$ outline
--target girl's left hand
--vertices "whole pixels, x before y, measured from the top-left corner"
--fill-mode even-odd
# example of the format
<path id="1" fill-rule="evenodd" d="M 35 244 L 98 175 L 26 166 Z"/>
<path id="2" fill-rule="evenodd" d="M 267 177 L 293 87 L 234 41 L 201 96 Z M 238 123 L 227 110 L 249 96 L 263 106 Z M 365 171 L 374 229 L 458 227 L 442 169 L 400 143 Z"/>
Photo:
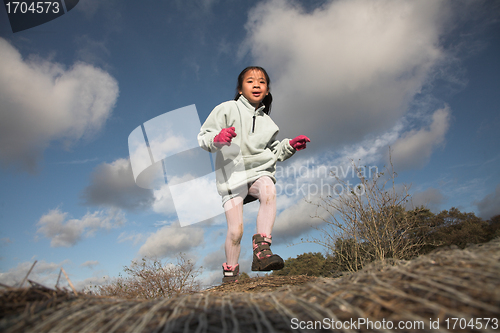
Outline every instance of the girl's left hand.
<path id="1" fill-rule="evenodd" d="M 300 135 L 295 138 L 291 140 L 289 142 L 292 147 L 298 151 L 306 148 L 306 143 L 311 141 L 307 136 L 303 135 Z"/>

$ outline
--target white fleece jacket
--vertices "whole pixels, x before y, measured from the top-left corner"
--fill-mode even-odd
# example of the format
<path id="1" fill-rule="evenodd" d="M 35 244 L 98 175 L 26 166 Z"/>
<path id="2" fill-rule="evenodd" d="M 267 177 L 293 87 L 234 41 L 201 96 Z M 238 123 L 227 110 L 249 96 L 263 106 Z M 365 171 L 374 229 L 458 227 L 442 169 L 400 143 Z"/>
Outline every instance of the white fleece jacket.
<path id="1" fill-rule="evenodd" d="M 232 190 L 252 182 L 263 176 L 269 176 L 275 183 L 276 162 L 285 160 L 292 156 L 296 151 L 289 143 L 289 138 L 280 141 L 275 138 L 280 130 L 270 117 L 263 112 L 264 105 L 256 110 L 242 94 L 237 101 L 227 101 L 215 107 L 202 126 L 198 138 L 199 146 L 210 152 L 217 152 L 215 167 L 216 171 L 217 189 L 222 196 L 226 195 L 228 190 Z M 223 128 L 234 127 L 237 136 L 232 139 L 231 145 L 218 148 L 214 145 L 214 138 Z"/>

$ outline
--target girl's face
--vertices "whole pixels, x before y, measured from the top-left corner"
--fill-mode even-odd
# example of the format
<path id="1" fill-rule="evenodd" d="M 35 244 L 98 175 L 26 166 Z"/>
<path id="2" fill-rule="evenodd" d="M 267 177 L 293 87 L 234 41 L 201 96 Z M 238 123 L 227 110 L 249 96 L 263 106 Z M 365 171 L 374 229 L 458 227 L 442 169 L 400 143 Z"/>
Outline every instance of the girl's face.
<path id="1" fill-rule="evenodd" d="M 239 91 L 250 103 L 253 106 L 257 109 L 260 105 L 262 101 L 269 92 L 268 84 L 264 74 L 262 71 L 254 70 L 250 70 L 244 75 L 241 89 Z"/>

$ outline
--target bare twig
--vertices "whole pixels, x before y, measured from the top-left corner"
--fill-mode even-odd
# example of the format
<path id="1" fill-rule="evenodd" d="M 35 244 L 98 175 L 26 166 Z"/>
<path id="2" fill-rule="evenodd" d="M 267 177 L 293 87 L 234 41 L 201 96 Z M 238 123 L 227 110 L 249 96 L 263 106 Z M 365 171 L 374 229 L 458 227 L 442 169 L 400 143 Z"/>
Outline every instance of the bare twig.
<path id="1" fill-rule="evenodd" d="M 56 283 L 55 288 L 58 289 L 58 286 L 60 279 L 62 271 L 62 268 L 59 273 L 58 278 Z"/>
<path id="2" fill-rule="evenodd" d="M 35 261 L 32 265 L 30 269 L 25 277 L 22 281 L 19 287 L 19 288 L 23 288 L 22 287 L 26 281 L 28 277 L 32 271 L 37 262 L 37 260 L 35 260 Z"/>
<path id="3" fill-rule="evenodd" d="M 65 276 L 67 280 L 75 295 L 77 296 L 78 294 L 74 286 L 68 276 L 64 269 L 61 266 L 61 270 Z"/>

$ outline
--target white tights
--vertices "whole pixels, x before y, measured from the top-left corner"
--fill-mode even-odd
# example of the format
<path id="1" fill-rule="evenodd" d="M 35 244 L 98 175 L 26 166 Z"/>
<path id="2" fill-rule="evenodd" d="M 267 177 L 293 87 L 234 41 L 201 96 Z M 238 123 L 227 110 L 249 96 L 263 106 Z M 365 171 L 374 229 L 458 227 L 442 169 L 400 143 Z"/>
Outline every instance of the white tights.
<path id="1" fill-rule="evenodd" d="M 270 177 L 263 176 L 253 183 L 247 193 L 259 199 L 260 203 L 257 219 L 257 233 L 271 235 L 276 215 L 276 188 Z M 240 243 L 243 233 L 243 197 L 238 196 L 226 202 L 224 206 L 228 227 L 227 237 L 225 242 L 226 264 L 232 266 L 237 264 L 239 257 L 241 248 Z"/>

